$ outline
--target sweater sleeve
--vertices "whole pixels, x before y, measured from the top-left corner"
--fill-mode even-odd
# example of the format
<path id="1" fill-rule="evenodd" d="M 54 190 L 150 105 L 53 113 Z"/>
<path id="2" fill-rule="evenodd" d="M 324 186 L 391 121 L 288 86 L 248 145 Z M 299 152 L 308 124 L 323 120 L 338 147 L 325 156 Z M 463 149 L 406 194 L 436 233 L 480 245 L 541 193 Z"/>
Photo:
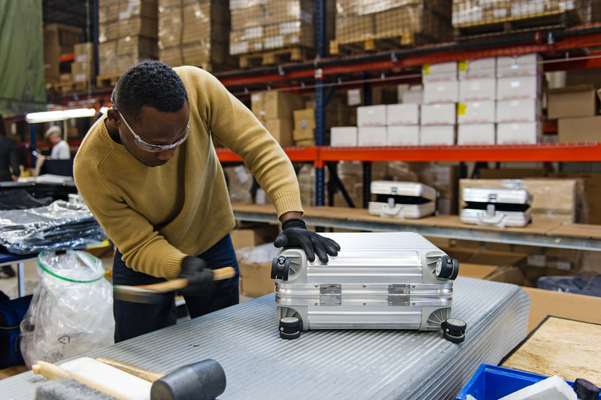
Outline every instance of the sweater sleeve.
<path id="1" fill-rule="evenodd" d="M 246 165 L 269 196 L 275 206 L 278 216 L 290 211 L 303 212 L 298 181 L 292 164 L 279 144 L 249 109 L 227 90 L 213 75 L 194 67 L 189 67 L 194 69 L 194 76 L 199 85 L 198 96 L 206 96 L 204 103 L 208 105 L 205 111 L 210 130 L 219 141 L 242 157 Z M 198 104 L 204 104 L 200 100 Z"/>
<path id="2" fill-rule="evenodd" d="M 119 250 L 126 265 L 133 270 L 157 277 L 171 279 L 179 276 L 182 260 L 186 255 L 173 246 L 158 232 L 154 228 L 148 220 L 130 207 L 104 182 L 104 178 L 98 173 L 97 166 L 78 160 L 75 165 L 74 175 L 77 187 L 84 200 L 107 235 Z"/>

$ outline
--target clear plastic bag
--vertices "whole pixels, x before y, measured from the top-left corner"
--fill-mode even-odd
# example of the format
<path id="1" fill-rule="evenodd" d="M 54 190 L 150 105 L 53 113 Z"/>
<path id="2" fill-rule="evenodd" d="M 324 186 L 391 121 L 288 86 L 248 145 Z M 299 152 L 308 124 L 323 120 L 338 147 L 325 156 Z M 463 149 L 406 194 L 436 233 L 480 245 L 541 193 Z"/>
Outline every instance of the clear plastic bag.
<path id="1" fill-rule="evenodd" d="M 243 248 L 237 251 L 239 262 L 242 263 L 252 264 L 269 263 L 280 253 L 281 249 L 277 248 L 271 243 L 264 244 L 254 247 Z"/>
<path id="2" fill-rule="evenodd" d="M 21 324 L 21 352 L 26 363 L 29 367 L 37 361 L 55 362 L 87 351 L 114 344 L 114 326 L 112 289 L 111 285 L 104 277 L 104 269 L 99 259 L 81 251 L 68 251 L 61 254 L 50 252 L 42 252 L 38 258 L 39 283 L 34 292 L 31 305 Z"/>

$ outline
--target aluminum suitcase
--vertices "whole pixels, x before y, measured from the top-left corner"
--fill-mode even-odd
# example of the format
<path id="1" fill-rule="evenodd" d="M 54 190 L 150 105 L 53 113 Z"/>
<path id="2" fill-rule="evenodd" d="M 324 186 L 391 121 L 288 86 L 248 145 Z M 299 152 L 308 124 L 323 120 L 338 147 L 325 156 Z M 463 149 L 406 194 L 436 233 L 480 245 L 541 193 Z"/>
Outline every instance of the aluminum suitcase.
<path id="1" fill-rule="evenodd" d="M 327 233 L 323 235 L 338 242 L 342 248 L 337 257 L 331 257 L 328 264 L 324 265 L 317 259 L 313 262 L 308 261 L 303 250 L 294 248 L 284 250 L 274 260 L 272 266 L 272 276 L 276 284 L 276 299 L 280 322 L 280 337 L 287 339 L 299 338 L 301 331 L 320 329 L 401 329 L 431 331 L 442 329 L 445 339 L 458 342 L 464 339 L 465 323 L 450 318 L 453 290 L 453 281 L 458 275 L 459 264 L 423 237 L 414 233 Z"/>
<path id="2" fill-rule="evenodd" d="M 371 194 L 376 196 L 376 200 L 369 203 L 368 212 L 373 215 L 412 219 L 422 218 L 426 216 L 434 214 L 437 194 L 436 190 L 424 184 L 412 182 L 374 181 L 371 185 Z"/>
<path id="3" fill-rule="evenodd" d="M 532 198 L 528 191 L 524 189 L 472 188 L 463 188 L 463 202 L 467 205 L 461 210 L 460 217 L 461 221 L 468 224 L 485 225 L 491 225 L 501 227 L 523 227 L 527 225 L 531 222 L 531 216 L 530 207 Z"/>

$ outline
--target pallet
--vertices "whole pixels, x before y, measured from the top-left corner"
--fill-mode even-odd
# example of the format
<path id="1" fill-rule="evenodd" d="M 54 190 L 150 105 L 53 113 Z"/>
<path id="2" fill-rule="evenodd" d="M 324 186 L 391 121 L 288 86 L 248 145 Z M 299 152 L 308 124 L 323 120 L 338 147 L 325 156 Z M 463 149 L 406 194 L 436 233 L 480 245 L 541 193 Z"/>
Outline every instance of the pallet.
<path id="1" fill-rule="evenodd" d="M 285 48 L 239 55 L 239 64 L 240 68 L 246 68 L 262 66 L 275 65 L 290 62 L 297 62 L 306 60 L 312 58 L 314 51 L 311 49 L 295 46 L 297 47 L 289 47 Z"/>
<path id="2" fill-rule="evenodd" d="M 492 35 L 499 35 L 544 28 L 566 27 L 575 25 L 581 22 L 580 16 L 577 10 L 572 11 L 543 13 L 528 17 L 512 17 L 492 22 L 488 22 L 480 24 L 472 24 L 464 26 L 456 26 L 454 30 L 456 40 L 467 39 L 475 36 Z"/>
<path id="3" fill-rule="evenodd" d="M 96 79 L 96 87 L 99 88 L 111 88 L 115 86 L 120 77 L 121 76 L 98 76 Z"/>
<path id="4" fill-rule="evenodd" d="M 334 39 L 330 43 L 330 55 L 345 55 L 394 50 L 401 48 L 414 46 L 427 43 L 428 39 L 425 35 L 412 32 L 407 32 L 400 35 L 368 38 L 350 42 L 340 42 Z"/>
<path id="5" fill-rule="evenodd" d="M 58 82 L 50 83 L 47 87 L 48 89 L 57 93 L 64 94 L 79 92 L 83 92 L 87 91 L 89 86 L 87 82 L 76 82 L 70 81 L 68 82 Z"/>

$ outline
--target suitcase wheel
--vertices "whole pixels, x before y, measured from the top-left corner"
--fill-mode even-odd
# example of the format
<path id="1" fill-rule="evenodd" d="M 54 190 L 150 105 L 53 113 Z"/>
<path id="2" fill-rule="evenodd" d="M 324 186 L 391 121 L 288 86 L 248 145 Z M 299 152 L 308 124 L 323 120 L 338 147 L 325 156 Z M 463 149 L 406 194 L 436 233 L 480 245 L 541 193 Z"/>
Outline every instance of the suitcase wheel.
<path id="1" fill-rule="evenodd" d="M 437 278 L 441 279 L 445 279 L 454 280 L 458 276 L 459 268 L 459 263 L 457 259 L 444 255 L 437 264 L 435 272 Z"/>
<path id="2" fill-rule="evenodd" d="M 271 278 L 286 281 L 288 280 L 290 262 L 287 258 L 283 256 L 278 257 L 273 259 L 272 264 Z"/>
<path id="3" fill-rule="evenodd" d="M 299 317 L 285 317 L 280 319 L 279 328 L 280 338 L 285 339 L 296 339 L 300 337 L 302 329 L 302 323 Z"/>
<path id="4" fill-rule="evenodd" d="M 465 339 L 466 325 L 465 321 L 457 319 L 448 319 L 441 324 L 441 328 L 443 332 L 443 337 L 448 340 L 452 342 L 457 344 L 462 343 Z"/>

